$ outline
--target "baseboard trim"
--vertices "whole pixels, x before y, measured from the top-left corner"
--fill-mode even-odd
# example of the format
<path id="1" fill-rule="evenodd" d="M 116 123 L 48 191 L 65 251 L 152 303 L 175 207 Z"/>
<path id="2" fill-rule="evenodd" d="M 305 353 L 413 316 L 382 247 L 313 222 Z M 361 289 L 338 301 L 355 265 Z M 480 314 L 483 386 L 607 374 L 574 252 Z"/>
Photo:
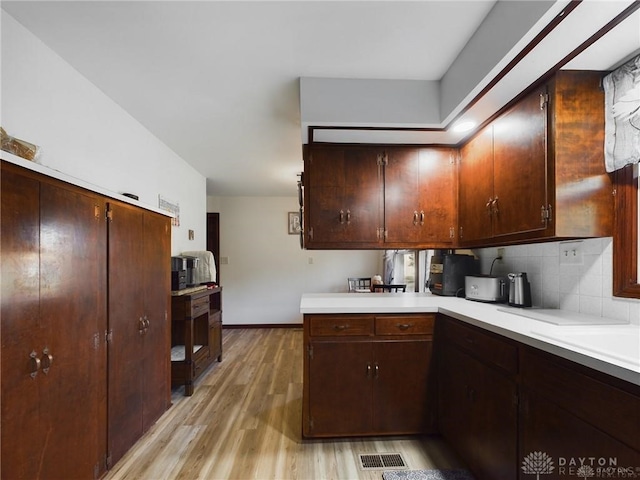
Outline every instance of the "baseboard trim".
<path id="1" fill-rule="evenodd" d="M 300 323 L 298 324 L 235 324 L 233 325 L 223 324 L 223 329 L 247 329 L 270 328 L 302 328 L 304 324 Z"/>

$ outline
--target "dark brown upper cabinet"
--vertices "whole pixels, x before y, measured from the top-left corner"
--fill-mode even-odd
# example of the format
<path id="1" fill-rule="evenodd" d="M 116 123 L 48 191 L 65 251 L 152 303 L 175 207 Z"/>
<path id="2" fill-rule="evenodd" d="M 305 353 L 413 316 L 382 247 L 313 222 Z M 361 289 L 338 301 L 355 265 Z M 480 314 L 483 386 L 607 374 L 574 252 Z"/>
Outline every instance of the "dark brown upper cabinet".
<path id="1" fill-rule="evenodd" d="M 308 147 L 305 157 L 305 210 L 305 248 L 387 248 L 452 247 L 456 223 L 456 150 L 452 148 L 427 148 L 373 145 L 312 144 Z"/>
<path id="2" fill-rule="evenodd" d="M 463 246 L 483 246 L 562 238 L 611 236 L 613 217 L 612 179 L 605 173 L 603 155 L 604 129 L 604 98 L 600 84 L 602 72 L 560 71 L 545 85 L 532 91 L 480 132 L 461 148 L 459 175 L 459 244 Z"/>
<path id="3" fill-rule="evenodd" d="M 371 147 L 329 146 L 310 147 L 305 159 L 305 245 L 309 248 L 347 248 L 355 246 L 366 247 L 377 245 L 381 240 L 383 178 L 381 159 L 382 151 Z"/>
<path id="4" fill-rule="evenodd" d="M 410 247 L 417 248 L 423 246 L 450 248 L 454 242 L 456 219 L 456 199 L 457 193 L 456 168 L 457 151 L 453 148 L 395 148 L 387 150 L 387 162 L 384 169 L 384 218 L 385 246 L 389 248 L 400 247 Z"/>
<path id="5" fill-rule="evenodd" d="M 601 86 L 602 71 L 559 71 L 544 85 L 534 87 L 459 148 L 369 145 L 309 144 L 305 151 L 304 246 L 313 249 L 346 248 L 446 248 L 503 245 L 560 239 L 612 236 L 614 215 L 612 178 L 604 170 L 604 95 Z"/>

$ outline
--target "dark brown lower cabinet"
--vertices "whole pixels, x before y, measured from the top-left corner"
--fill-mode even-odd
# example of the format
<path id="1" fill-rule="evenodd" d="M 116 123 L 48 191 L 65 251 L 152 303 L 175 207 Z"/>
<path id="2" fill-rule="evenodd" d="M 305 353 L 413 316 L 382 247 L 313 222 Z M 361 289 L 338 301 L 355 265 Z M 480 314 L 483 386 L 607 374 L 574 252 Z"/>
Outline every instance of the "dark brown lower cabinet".
<path id="1" fill-rule="evenodd" d="M 544 474 L 544 478 L 549 480 L 572 478 L 636 478 L 640 473 L 640 453 L 619 440 L 597 428 L 589 422 L 577 416 L 572 412 L 562 408 L 542 395 L 527 391 L 521 394 L 522 403 L 520 429 L 520 441 L 521 445 L 519 461 L 522 466 L 519 477 L 522 480 L 531 479 L 534 473 Z M 540 460 L 544 458 L 549 460 L 550 469 L 545 469 Z"/>
<path id="2" fill-rule="evenodd" d="M 453 331 L 453 324 L 444 324 L 442 343 L 438 347 L 440 353 L 439 357 L 438 424 L 441 433 L 479 479 L 510 480 L 516 478 L 518 412 L 517 408 L 517 386 L 515 376 L 493 364 L 497 350 L 493 348 L 494 338 L 471 328 L 457 326 Z M 510 351 L 515 347 L 505 343 L 504 348 Z M 479 352 L 492 352 L 488 357 Z"/>
<path id="3" fill-rule="evenodd" d="M 519 431 L 520 461 L 531 460 L 533 452 L 540 452 L 552 462 L 553 468 L 543 474 L 545 479 L 559 479 L 576 477 L 589 478 L 637 478 L 640 474 L 640 387 L 610 377 L 545 353 L 524 347 L 521 350 L 521 382 Z M 523 465 L 519 478 L 523 480 L 530 478 L 537 465 Z"/>
<path id="4" fill-rule="evenodd" d="M 436 330 L 438 371 L 438 428 L 447 441 L 467 465 L 477 480 L 515 479 L 526 480 L 539 477 L 548 480 L 572 478 L 635 478 L 640 476 L 640 386 L 633 384 L 440 314 Z"/>
<path id="5" fill-rule="evenodd" d="M 433 431 L 433 411 L 430 407 L 432 340 L 434 314 L 389 315 L 305 315 L 305 375 L 303 399 L 303 433 L 305 437 L 328 437 L 370 435 L 427 433 Z"/>

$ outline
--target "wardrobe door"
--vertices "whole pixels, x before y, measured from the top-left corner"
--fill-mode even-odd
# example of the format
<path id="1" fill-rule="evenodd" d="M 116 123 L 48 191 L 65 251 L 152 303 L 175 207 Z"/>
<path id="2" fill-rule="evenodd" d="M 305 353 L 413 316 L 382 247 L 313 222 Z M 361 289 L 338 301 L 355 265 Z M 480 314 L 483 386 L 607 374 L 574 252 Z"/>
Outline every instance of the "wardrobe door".
<path id="1" fill-rule="evenodd" d="M 39 264 L 39 181 L 6 171 L 3 167 L 1 178 L 0 234 L 1 262 L 1 348 L 1 449 L 0 474 L 3 479 L 37 478 L 39 466 L 35 460 L 44 447 L 45 439 L 40 428 L 41 416 L 46 413 L 40 409 L 41 371 L 37 366 L 44 343 L 43 332 L 39 314 L 39 287 L 40 283 Z"/>
<path id="2" fill-rule="evenodd" d="M 115 464 L 169 406 L 171 398 L 170 375 L 170 320 L 169 316 L 170 300 L 170 217 L 143 210 L 134 206 L 112 201 L 109 205 L 108 245 L 109 293 L 109 329 L 111 340 L 109 347 L 109 443 L 110 463 Z"/>
<path id="3" fill-rule="evenodd" d="M 2 174 L 1 246 L 2 250 L 2 478 L 20 479 L 53 478 L 95 478 L 104 472 L 106 449 L 106 350 L 104 344 L 104 333 L 106 326 L 106 269 L 104 203 L 99 196 L 59 182 L 42 180 L 35 174 L 17 172 L 15 168 L 3 165 Z"/>
<path id="4" fill-rule="evenodd" d="M 144 250 L 143 241 L 143 211 L 135 207 L 114 202 L 109 204 L 108 246 L 109 328 L 111 339 L 109 346 L 108 373 L 109 396 L 108 401 L 109 426 L 108 430 L 110 463 L 115 464 L 143 433 L 142 414 L 142 372 L 144 321 L 144 306 L 141 273 Z"/>
<path id="5" fill-rule="evenodd" d="M 144 263 L 141 269 L 144 301 L 145 317 L 147 328 L 143 336 L 144 345 L 143 376 L 143 427 L 145 432 L 171 404 L 171 364 L 170 355 L 171 343 L 170 332 L 171 278 L 170 243 L 171 237 L 169 217 L 145 211 L 143 221 L 144 225 Z"/>
<path id="6" fill-rule="evenodd" d="M 42 463 L 41 478 L 97 478 L 105 469 L 106 439 L 106 348 L 105 344 L 106 316 L 106 227 L 104 199 L 88 191 L 42 183 L 40 213 L 40 312 L 42 324 L 46 326 L 46 341 L 40 348 L 42 365 L 40 409 L 45 423 L 37 434 L 45 438 L 46 447 L 39 459 Z"/>

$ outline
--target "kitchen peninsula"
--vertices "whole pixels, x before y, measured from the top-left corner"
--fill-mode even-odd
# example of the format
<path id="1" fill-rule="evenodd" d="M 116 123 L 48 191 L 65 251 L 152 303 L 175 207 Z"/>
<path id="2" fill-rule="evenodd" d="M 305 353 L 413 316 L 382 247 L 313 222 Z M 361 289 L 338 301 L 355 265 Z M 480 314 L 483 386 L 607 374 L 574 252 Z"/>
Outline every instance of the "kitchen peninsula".
<path id="1" fill-rule="evenodd" d="M 391 294 L 303 294 L 299 309 L 304 315 L 304 349 L 303 432 L 306 437 L 375 435 L 385 434 L 379 425 L 386 412 L 414 411 L 406 398 L 381 397 L 389 377 L 417 385 L 417 392 L 425 396 L 416 402 L 423 413 L 422 433 L 440 433 L 468 465 L 478 479 L 529 478 L 520 467 L 528 453 L 542 451 L 555 458 L 594 456 L 612 458 L 625 467 L 640 467 L 640 439 L 636 431 L 640 421 L 640 324 L 607 324 L 608 320 L 561 310 L 545 311 L 544 321 L 526 317 L 538 315 L 536 309 L 521 309 L 423 293 Z M 344 405 L 345 410 L 361 411 L 374 427 L 369 431 L 331 432 L 331 412 L 339 400 L 359 402 L 356 406 Z M 385 365 L 394 365 L 386 356 L 388 352 L 404 361 L 403 374 L 385 372 Z M 405 419 L 396 413 L 397 424 L 385 427 L 389 433 L 418 433 L 405 428 Z M 313 388 L 318 372 L 332 384 Z M 362 376 L 360 394 L 353 392 L 354 376 Z M 322 354 L 328 347 L 334 356 L 330 358 Z"/>

